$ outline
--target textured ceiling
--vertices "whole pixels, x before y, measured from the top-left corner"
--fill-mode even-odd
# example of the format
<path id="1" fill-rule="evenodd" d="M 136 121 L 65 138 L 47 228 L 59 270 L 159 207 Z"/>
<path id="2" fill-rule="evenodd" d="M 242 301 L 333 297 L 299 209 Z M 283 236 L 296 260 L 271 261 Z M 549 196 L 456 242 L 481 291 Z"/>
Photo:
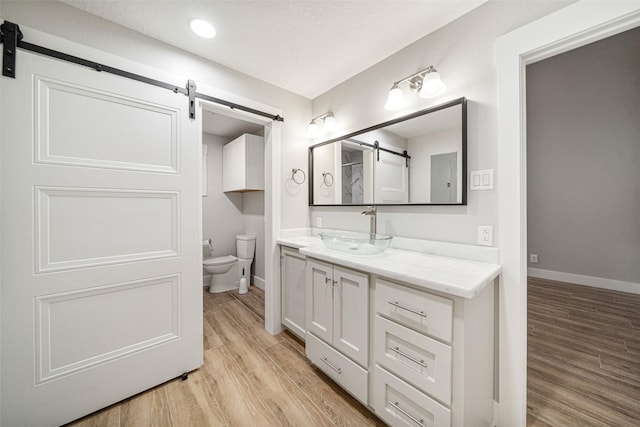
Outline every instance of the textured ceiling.
<path id="1" fill-rule="evenodd" d="M 472 0 L 354 1 L 159 1 L 144 0 L 123 1 L 61 0 L 70 5 L 241 72 L 312 99 L 478 6 L 487 0 Z M 207 19 L 216 27 L 217 37 L 207 40 L 195 36 L 188 27 L 188 20 L 195 17 Z"/>

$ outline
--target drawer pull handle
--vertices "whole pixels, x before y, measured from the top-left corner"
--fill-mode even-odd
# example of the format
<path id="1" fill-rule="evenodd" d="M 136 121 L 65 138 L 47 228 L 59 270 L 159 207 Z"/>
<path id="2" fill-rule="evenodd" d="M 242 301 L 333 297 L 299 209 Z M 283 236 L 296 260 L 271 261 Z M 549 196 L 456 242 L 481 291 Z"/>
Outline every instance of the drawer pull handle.
<path id="1" fill-rule="evenodd" d="M 420 425 L 424 425 L 423 423 L 423 419 L 419 419 L 415 417 L 410 414 L 405 410 L 399 406 L 399 402 L 396 401 L 395 403 L 391 401 L 388 401 L 388 404 L 409 418 L 415 423 Z"/>
<path id="2" fill-rule="evenodd" d="M 325 284 L 329 283 L 331 280 L 327 277 L 325 277 Z"/>
<path id="3" fill-rule="evenodd" d="M 428 365 L 423 361 L 425 360 L 420 360 L 400 350 L 398 346 L 394 347 L 389 347 L 388 349 L 400 355 L 401 356 L 406 358 L 421 366 L 428 369 Z"/>
<path id="4" fill-rule="evenodd" d="M 341 368 L 338 368 L 336 367 L 328 361 L 326 357 L 324 357 L 320 359 L 322 361 L 326 364 L 333 370 L 337 373 L 340 374 L 341 374 Z"/>
<path id="5" fill-rule="evenodd" d="M 399 308 L 413 313 L 426 318 L 427 314 L 422 311 L 418 311 L 411 308 L 405 306 L 396 301 L 397 302 L 388 301 L 389 304 Z"/>

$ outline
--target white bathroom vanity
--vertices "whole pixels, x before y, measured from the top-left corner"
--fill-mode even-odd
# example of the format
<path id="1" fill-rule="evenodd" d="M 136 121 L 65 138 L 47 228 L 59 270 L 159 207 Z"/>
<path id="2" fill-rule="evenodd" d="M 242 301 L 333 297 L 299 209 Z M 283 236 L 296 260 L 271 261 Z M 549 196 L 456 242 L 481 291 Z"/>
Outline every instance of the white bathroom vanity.
<path id="1" fill-rule="evenodd" d="M 318 229 L 284 231 L 280 238 L 282 302 L 282 325 L 305 341 L 307 356 L 316 366 L 389 425 L 396 426 L 491 426 L 494 420 L 496 356 L 496 280 L 501 271 L 497 249 L 395 237 L 389 248 L 379 255 L 354 255 L 332 250 L 322 245 L 317 235 Z"/>

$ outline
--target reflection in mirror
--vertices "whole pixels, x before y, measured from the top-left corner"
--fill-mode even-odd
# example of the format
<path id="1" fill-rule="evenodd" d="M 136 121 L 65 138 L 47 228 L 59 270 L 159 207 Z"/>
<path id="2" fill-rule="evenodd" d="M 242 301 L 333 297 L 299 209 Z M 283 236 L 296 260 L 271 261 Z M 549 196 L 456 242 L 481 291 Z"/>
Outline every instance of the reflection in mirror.
<path id="1" fill-rule="evenodd" d="M 310 166 L 310 205 L 394 205 L 415 204 L 466 205 L 466 98 L 456 100 L 326 142 L 311 147 L 309 156 Z"/>

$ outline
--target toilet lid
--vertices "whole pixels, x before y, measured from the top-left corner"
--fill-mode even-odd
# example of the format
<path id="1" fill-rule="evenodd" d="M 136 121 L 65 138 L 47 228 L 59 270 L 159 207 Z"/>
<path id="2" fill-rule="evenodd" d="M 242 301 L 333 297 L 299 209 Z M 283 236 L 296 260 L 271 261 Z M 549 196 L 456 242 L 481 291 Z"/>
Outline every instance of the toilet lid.
<path id="1" fill-rule="evenodd" d="M 240 235 L 236 235 L 236 239 L 239 240 L 255 240 L 257 236 L 253 235 L 246 234 L 242 234 Z"/>
<path id="2" fill-rule="evenodd" d="M 203 260 L 203 265 L 207 266 L 211 266 L 222 265 L 233 263 L 237 261 L 237 258 L 234 256 L 228 255 L 226 256 L 222 256 L 218 257 L 210 258 Z"/>

